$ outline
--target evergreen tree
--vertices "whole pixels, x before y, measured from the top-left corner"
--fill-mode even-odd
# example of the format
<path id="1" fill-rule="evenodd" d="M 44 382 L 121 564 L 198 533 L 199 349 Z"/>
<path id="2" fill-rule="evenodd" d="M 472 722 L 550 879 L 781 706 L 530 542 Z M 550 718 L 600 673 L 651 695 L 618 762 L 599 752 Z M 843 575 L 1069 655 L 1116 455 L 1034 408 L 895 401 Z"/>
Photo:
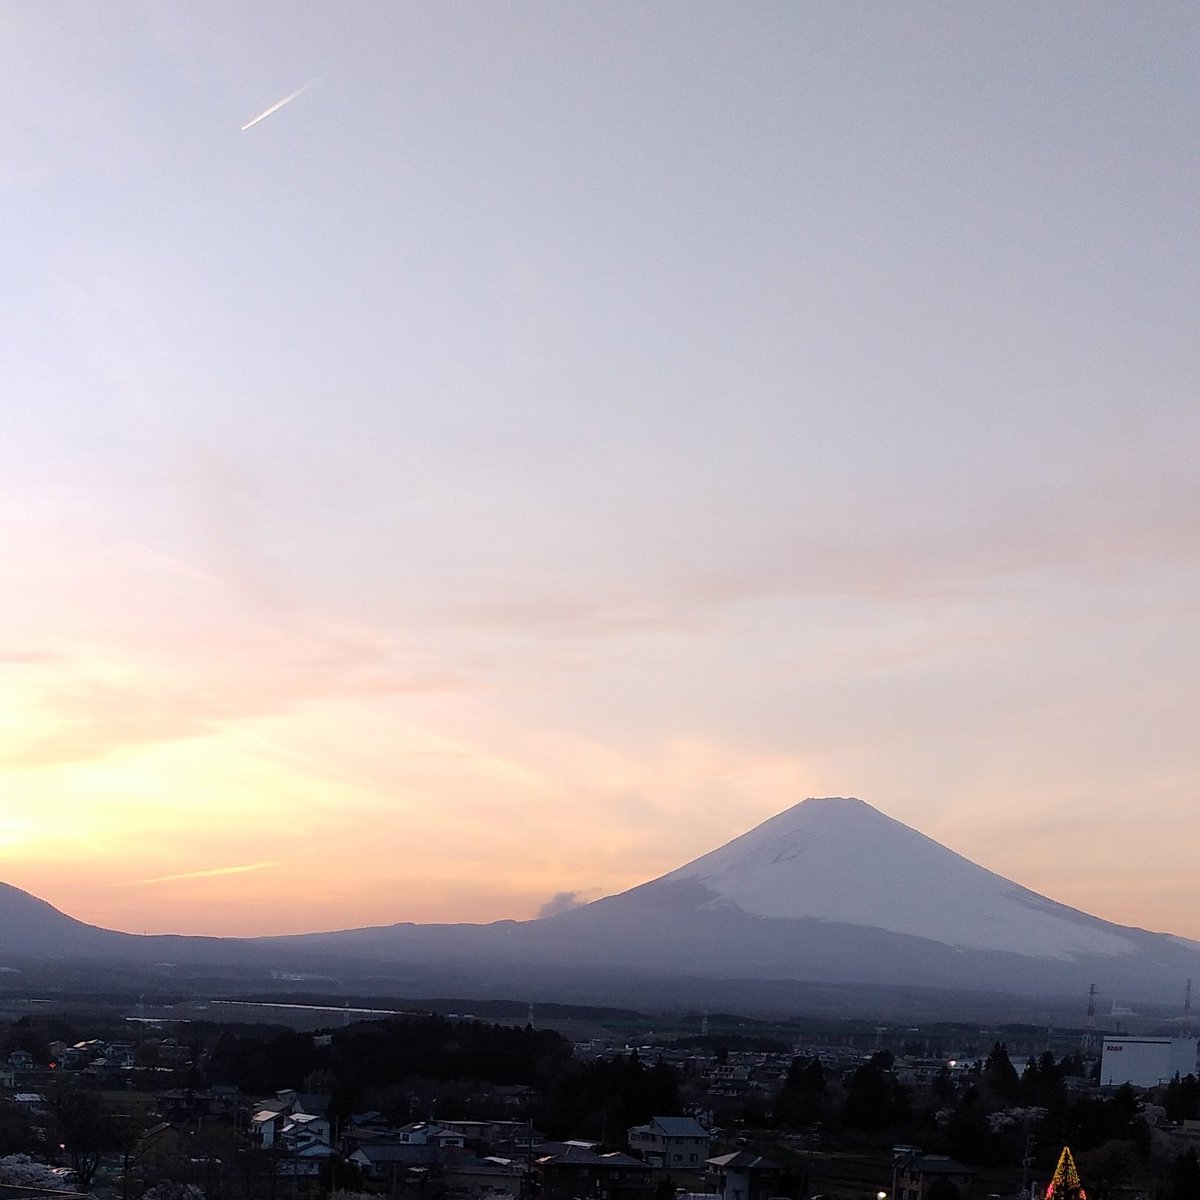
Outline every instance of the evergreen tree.
<path id="1" fill-rule="evenodd" d="M 877 1056 L 867 1064 L 856 1069 L 847 1084 L 842 1105 L 841 1120 L 844 1126 L 872 1133 L 907 1123 L 911 1118 L 911 1107 L 907 1091 L 889 1070 L 884 1069 L 876 1060 Z"/>
<path id="2" fill-rule="evenodd" d="M 1195 1075 L 1190 1074 L 1181 1078 L 1177 1072 L 1174 1077 L 1167 1085 L 1165 1097 L 1165 1106 L 1167 1118 L 1173 1122 L 1200 1118 L 1200 1083 Z"/>
<path id="3" fill-rule="evenodd" d="M 808 1059 L 797 1057 L 791 1063 L 785 1083 L 775 1099 L 772 1114 L 774 1124 L 793 1129 L 813 1124 L 821 1119 L 827 1089 L 824 1070 L 818 1058 Z"/>
<path id="4" fill-rule="evenodd" d="M 997 1041 L 984 1063 L 983 1078 L 986 1085 L 995 1096 L 1004 1101 L 1012 1101 L 1017 1098 L 1020 1088 L 1020 1080 L 1007 1052 L 1006 1045 Z"/>
<path id="5" fill-rule="evenodd" d="M 956 1094 L 956 1089 L 952 1074 L 947 1066 L 942 1066 L 932 1082 L 931 1091 L 934 1097 L 940 1100 L 952 1099 Z"/>
<path id="6" fill-rule="evenodd" d="M 1045 1192 L 1045 1200 L 1086 1200 L 1077 1169 L 1069 1147 L 1064 1146 L 1062 1150 L 1053 1176 Z"/>
<path id="7" fill-rule="evenodd" d="M 987 1111 L 978 1088 L 972 1084 L 966 1088 L 946 1127 L 947 1148 L 950 1154 L 964 1163 L 981 1165 L 991 1163 L 993 1138 L 987 1120 Z"/>

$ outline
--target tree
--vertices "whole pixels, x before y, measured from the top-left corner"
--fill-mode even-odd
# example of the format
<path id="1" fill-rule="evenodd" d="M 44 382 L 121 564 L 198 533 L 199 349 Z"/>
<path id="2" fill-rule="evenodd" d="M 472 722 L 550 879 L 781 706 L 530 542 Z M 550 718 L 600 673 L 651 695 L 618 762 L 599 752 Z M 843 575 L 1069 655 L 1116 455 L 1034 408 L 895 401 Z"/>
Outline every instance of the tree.
<path id="1" fill-rule="evenodd" d="M 1008 1101 L 1015 1100 L 1020 1089 L 1020 1080 L 1011 1062 L 1004 1043 L 996 1042 L 991 1052 L 985 1061 L 983 1071 L 983 1079 L 990 1091 L 1001 1100 Z"/>
<path id="2" fill-rule="evenodd" d="M 540 1108 L 531 1115 L 551 1137 L 583 1134 L 610 1140 L 632 1125 L 644 1123 L 652 1116 L 677 1114 L 682 1110 L 678 1082 L 673 1070 L 663 1062 L 647 1068 L 635 1054 L 608 1062 L 571 1063 L 551 1082 Z"/>
<path id="3" fill-rule="evenodd" d="M 1118 1193 L 1122 1185 L 1134 1178 L 1139 1166 L 1139 1157 L 1136 1146 L 1132 1141 L 1112 1139 L 1092 1150 L 1081 1153 L 1078 1160 L 1081 1177 L 1086 1180 L 1088 1193 L 1091 1200 L 1103 1200 Z"/>
<path id="4" fill-rule="evenodd" d="M 1053 1055 L 1047 1050 L 1038 1059 L 1030 1058 L 1020 1079 L 1019 1093 L 1023 1104 L 1032 1106 L 1049 1107 L 1061 1101 L 1065 1095 L 1063 1083 L 1070 1060 L 1064 1058 L 1062 1063 L 1056 1064 Z"/>
<path id="5" fill-rule="evenodd" d="M 35 1137 L 31 1121 L 27 1113 L 19 1106 L 13 1103 L 0 1102 L 0 1155 L 29 1152 L 33 1148 Z"/>
<path id="6" fill-rule="evenodd" d="M 109 1122 L 111 1148 L 121 1153 L 122 1163 L 122 1177 L 121 1192 L 123 1200 L 127 1200 L 131 1194 L 132 1171 L 138 1147 L 144 1134 L 149 1126 L 150 1117 L 145 1108 L 135 1107 L 126 1111 L 110 1113 Z"/>
<path id="7" fill-rule="evenodd" d="M 1168 1083 L 1165 1098 L 1166 1117 L 1173 1122 L 1200 1118 L 1200 1083 L 1195 1075 L 1190 1074 L 1182 1078 L 1177 1072 L 1173 1079 Z"/>
<path id="8" fill-rule="evenodd" d="M 1200 1157 L 1194 1147 L 1189 1149 L 1175 1160 L 1167 1190 L 1164 1194 L 1164 1200 L 1193 1200 L 1200 1195 Z"/>
<path id="9" fill-rule="evenodd" d="M 956 1087 L 949 1068 L 943 1064 L 931 1084 L 931 1091 L 933 1096 L 940 1100 L 952 1099 L 956 1094 Z"/>
<path id="10" fill-rule="evenodd" d="M 884 1129 L 907 1123 L 911 1118 L 911 1109 L 907 1091 L 889 1070 L 885 1069 L 876 1061 L 880 1056 L 876 1055 L 869 1063 L 856 1069 L 848 1082 L 843 1101 L 841 1116 L 842 1124 L 849 1128 L 856 1128 L 868 1133 L 876 1133 Z"/>
<path id="11" fill-rule="evenodd" d="M 775 1124 L 794 1129 L 813 1124 L 821 1119 L 827 1089 L 823 1067 L 819 1059 L 795 1058 L 791 1064 L 784 1085 L 775 1098 L 772 1114 Z"/>
<path id="12" fill-rule="evenodd" d="M 90 1189 L 103 1152 L 111 1147 L 114 1137 L 109 1115 L 98 1093 L 78 1086 L 62 1084 L 51 1098 L 51 1108 L 54 1118 L 58 1141 L 67 1155 L 74 1171 L 78 1190 L 85 1192 Z"/>
<path id="13" fill-rule="evenodd" d="M 1084 1194 L 1079 1175 L 1070 1149 L 1065 1145 L 1062 1150 L 1053 1176 L 1045 1192 L 1046 1200 L 1084 1200 Z"/>
<path id="14" fill-rule="evenodd" d="M 796 1057 L 790 1065 L 785 1086 L 792 1087 L 811 1094 L 824 1094 L 827 1086 L 824 1069 L 820 1059 L 815 1057 L 810 1059 Z"/>
<path id="15" fill-rule="evenodd" d="M 981 1164 L 991 1162 L 993 1147 L 993 1137 L 987 1119 L 987 1111 L 978 1088 L 972 1084 L 966 1088 L 946 1126 L 946 1138 L 950 1155 L 967 1164 Z"/>

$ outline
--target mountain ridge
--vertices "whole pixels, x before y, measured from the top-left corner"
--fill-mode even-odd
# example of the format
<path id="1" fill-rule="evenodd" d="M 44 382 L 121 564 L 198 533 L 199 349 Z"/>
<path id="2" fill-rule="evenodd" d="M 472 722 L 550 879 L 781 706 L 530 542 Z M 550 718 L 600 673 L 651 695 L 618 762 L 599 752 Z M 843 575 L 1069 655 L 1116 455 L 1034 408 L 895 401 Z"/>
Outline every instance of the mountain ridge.
<path id="1" fill-rule="evenodd" d="M 1114 924 L 1049 899 L 984 868 L 856 798 L 826 797 L 803 800 L 715 849 L 651 881 L 553 916 L 478 924 L 393 924 L 317 933 L 242 939 L 126 934 L 87 925 L 8 885 L 0 893 L 0 955 L 40 958 L 88 955 L 142 962 L 226 963 L 271 970 L 377 971 L 411 980 L 475 980 L 472 986 L 565 988 L 585 978 L 601 989 L 619 978 L 692 980 L 695 987 L 733 980 L 893 986 L 1065 995 L 1097 982 L 1105 993 L 1167 999 L 1200 970 L 1200 942 Z"/>
<path id="2" fill-rule="evenodd" d="M 1100 919 L 1041 895 L 983 867 L 856 798 L 829 797 L 804 800 L 718 848 L 667 874 L 663 879 L 704 878 L 714 891 L 752 915 L 795 919 L 801 916 L 885 929 L 894 933 L 909 934 L 968 948 L 1034 952 L 1031 938 L 1038 937 L 1035 956 L 1071 957 L 1072 952 L 1131 953 L 1134 948 L 1127 939 L 1096 928 Z M 958 889 L 960 902 L 952 907 L 940 902 L 947 884 Z M 837 884 L 854 877 L 856 886 L 853 892 L 839 891 Z M 1031 907 L 1038 915 L 1033 923 L 1013 905 Z M 961 898 L 970 891 L 975 907 L 965 911 Z M 800 875 L 793 868 L 800 859 L 811 867 Z"/>

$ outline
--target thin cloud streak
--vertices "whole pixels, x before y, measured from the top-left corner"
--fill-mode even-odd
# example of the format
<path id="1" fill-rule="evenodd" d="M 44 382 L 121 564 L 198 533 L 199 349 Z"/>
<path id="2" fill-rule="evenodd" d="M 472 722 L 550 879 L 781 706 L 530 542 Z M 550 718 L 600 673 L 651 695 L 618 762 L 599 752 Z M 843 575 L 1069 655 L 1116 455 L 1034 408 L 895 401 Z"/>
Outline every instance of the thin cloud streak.
<path id="1" fill-rule="evenodd" d="M 290 94 L 286 96 L 240 127 L 241 132 L 247 131 L 297 98 L 312 87 L 321 78 L 319 77 L 310 81 Z"/>
<path id="2" fill-rule="evenodd" d="M 271 861 L 225 867 L 220 867 L 121 882 L 109 886 L 118 887 L 132 887 L 150 885 L 194 879 L 249 873 L 281 866 L 279 861 Z"/>

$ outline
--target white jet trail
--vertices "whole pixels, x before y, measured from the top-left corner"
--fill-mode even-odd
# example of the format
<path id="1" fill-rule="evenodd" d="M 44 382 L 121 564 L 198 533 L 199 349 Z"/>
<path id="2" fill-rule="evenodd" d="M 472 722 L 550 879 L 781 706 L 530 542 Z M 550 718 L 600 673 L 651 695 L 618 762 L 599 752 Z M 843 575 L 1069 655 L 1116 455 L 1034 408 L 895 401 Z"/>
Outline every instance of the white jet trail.
<path id="1" fill-rule="evenodd" d="M 295 91 L 272 105 L 248 122 L 240 127 L 242 132 L 245 132 L 298 97 L 314 85 L 318 81 L 314 78 Z"/>
<path id="2" fill-rule="evenodd" d="M 272 861 L 225 867 L 220 867 L 142 879 L 122 881 L 108 886 L 137 886 L 226 875 L 247 873 L 281 866 L 281 862 Z"/>

